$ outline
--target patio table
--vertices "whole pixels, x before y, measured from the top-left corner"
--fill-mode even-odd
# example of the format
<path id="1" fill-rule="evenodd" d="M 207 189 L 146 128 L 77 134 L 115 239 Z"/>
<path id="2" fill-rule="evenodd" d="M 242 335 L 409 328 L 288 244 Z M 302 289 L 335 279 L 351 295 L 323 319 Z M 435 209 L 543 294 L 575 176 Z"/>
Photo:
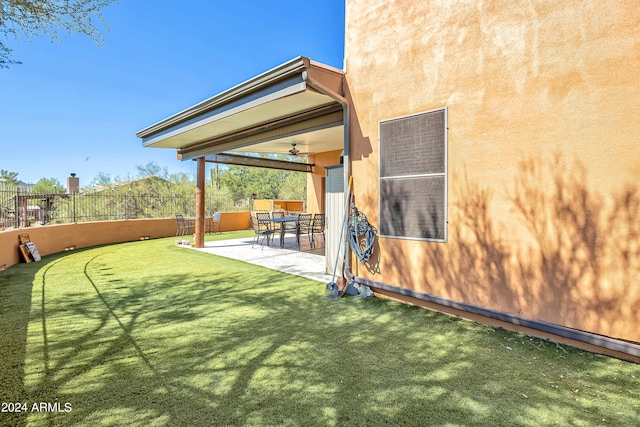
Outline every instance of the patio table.
<path id="1" fill-rule="evenodd" d="M 280 224 L 280 247 L 283 248 L 284 246 L 285 227 L 285 223 L 290 222 L 295 222 L 296 224 L 296 229 L 298 226 L 298 217 L 283 217 L 281 218 L 272 218 L 261 220 L 263 221 L 267 221 L 271 222 L 275 224 Z"/>

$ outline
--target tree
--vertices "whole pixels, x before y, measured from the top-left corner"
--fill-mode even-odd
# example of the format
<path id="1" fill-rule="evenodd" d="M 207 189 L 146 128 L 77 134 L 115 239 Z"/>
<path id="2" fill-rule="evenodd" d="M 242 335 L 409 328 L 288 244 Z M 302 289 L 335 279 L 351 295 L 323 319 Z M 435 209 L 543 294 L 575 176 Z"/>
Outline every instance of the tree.
<path id="1" fill-rule="evenodd" d="M 307 173 L 301 172 L 288 172 L 281 186 L 280 191 L 279 198 L 286 200 L 306 200 L 307 188 Z"/>
<path id="2" fill-rule="evenodd" d="M 101 10 L 117 0 L 0 0 L 0 30 L 6 39 L 11 36 L 16 40 L 21 32 L 28 39 L 33 36 L 42 36 L 47 35 L 54 41 L 60 41 L 59 31 L 63 29 L 70 33 L 78 32 L 86 35 L 101 46 L 103 38 L 93 21 L 98 20 L 108 29 L 107 25 L 102 16 Z M 12 64 L 20 64 L 20 62 L 11 59 L 12 51 L 0 40 L 0 68 L 7 68 Z"/>
<path id="3" fill-rule="evenodd" d="M 230 166 L 224 173 L 219 176 L 219 184 L 237 197 L 239 196 L 245 198 L 250 197 L 253 193 L 258 198 L 270 199 L 278 197 L 279 189 L 286 175 L 285 171 L 255 167 L 235 166 Z"/>
<path id="4" fill-rule="evenodd" d="M 41 193 L 45 194 L 58 193 L 62 192 L 64 187 L 57 179 L 53 178 L 42 178 L 35 183 L 31 190 L 35 193 Z"/>
<path id="5" fill-rule="evenodd" d="M 153 176 L 167 180 L 169 179 L 169 174 L 167 166 L 161 167 L 156 162 L 152 161 L 144 165 L 136 165 L 137 172 L 139 178 L 145 178 Z"/>
<path id="6" fill-rule="evenodd" d="M 221 186 L 236 197 L 248 198 L 254 195 L 258 198 L 265 199 L 278 199 L 301 200 L 306 199 L 306 173 L 242 166 L 232 166 L 219 175 L 219 182 Z"/>
<path id="7" fill-rule="evenodd" d="M 101 172 L 97 172 L 99 173 L 95 176 L 90 185 L 91 186 L 106 185 L 111 183 L 112 182 L 112 178 L 110 174 L 109 173 Z"/>
<path id="8" fill-rule="evenodd" d="M 6 184 L 11 186 L 15 186 L 19 185 L 21 181 L 17 179 L 18 173 L 16 172 L 11 172 L 7 170 L 0 170 L 0 179 L 5 180 L 3 181 L 7 183 Z"/>

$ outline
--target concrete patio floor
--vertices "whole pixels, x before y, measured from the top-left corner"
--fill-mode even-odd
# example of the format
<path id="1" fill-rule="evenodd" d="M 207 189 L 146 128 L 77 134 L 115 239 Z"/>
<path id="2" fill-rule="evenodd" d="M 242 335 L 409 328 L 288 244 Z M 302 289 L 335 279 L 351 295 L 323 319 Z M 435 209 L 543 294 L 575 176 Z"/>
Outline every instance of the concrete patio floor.
<path id="1" fill-rule="evenodd" d="M 320 239 L 319 248 L 311 250 L 308 241 L 304 236 L 302 240 L 302 250 L 298 250 L 294 235 L 285 235 L 285 248 L 280 248 L 278 235 L 267 247 L 266 240 L 263 247 L 257 244 L 252 247 L 253 237 L 217 241 L 205 242 L 205 247 L 197 250 L 228 258 L 234 259 L 318 281 L 326 284 L 332 281 L 332 274 L 325 274 L 324 242 Z"/>

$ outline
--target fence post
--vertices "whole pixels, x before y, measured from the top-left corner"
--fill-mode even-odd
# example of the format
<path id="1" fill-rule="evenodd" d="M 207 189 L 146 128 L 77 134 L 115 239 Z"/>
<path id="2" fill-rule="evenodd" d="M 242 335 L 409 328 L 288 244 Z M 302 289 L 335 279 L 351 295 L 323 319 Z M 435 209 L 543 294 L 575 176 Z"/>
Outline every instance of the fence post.
<path id="1" fill-rule="evenodd" d="M 28 215 L 28 206 L 27 189 L 23 189 L 20 187 L 16 187 L 16 212 L 17 224 L 18 228 L 25 228 L 29 226 Z"/>
<path id="2" fill-rule="evenodd" d="M 19 209 L 20 187 L 16 187 L 15 190 L 16 194 L 15 198 L 14 215 L 15 225 L 17 228 L 21 228 L 20 216 Z"/>

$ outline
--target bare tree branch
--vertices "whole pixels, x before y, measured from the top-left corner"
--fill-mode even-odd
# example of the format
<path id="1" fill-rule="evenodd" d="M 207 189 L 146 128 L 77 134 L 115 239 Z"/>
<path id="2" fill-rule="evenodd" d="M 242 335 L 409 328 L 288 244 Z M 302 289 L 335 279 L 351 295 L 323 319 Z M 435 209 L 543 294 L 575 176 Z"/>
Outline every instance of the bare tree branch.
<path id="1" fill-rule="evenodd" d="M 49 36 L 52 41 L 61 41 L 60 32 L 64 30 L 68 33 L 79 33 L 84 34 L 100 45 L 105 41 L 95 24 L 98 20 L 108 31 L 108 27 L 102 15 L 101 10 L 117 0 L 0 0 L 0 31 L 6 40 L 10 38 L 17 39 L 22 34 L 28 39 L 34 37 Z M 0 68 L 7 68 L 13 64 L 21 64 L 11 58 L 12 50 L 6 46 L 4 42 L 0 40 Z"/>

